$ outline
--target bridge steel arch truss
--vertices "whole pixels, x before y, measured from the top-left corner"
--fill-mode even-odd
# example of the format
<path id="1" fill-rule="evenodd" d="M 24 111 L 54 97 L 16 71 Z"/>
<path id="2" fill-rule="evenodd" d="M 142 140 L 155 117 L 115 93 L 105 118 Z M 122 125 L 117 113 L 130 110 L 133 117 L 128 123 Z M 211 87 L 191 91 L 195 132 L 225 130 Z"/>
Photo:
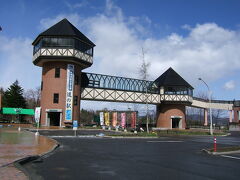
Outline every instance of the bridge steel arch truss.
<path id="1" fill-rule="evenodd" d="M 82 89 L 81 95 L 81 99 L 86 100 L 110 101 L 115 102 L 121 102 L 140 103 L 159 104 L 164 101 L 175 102 L 182 103 L 180 102 L 188 103 L 192 103 L 192 96 L 185 94 L 164 94 L 160 95 L 159 90 L 155 86 L 153 81 L 148 81 L 136 79 L 105 75 L 92 73 L 85 73 L 88 79 L 88 83 L 86 87 Z"/>

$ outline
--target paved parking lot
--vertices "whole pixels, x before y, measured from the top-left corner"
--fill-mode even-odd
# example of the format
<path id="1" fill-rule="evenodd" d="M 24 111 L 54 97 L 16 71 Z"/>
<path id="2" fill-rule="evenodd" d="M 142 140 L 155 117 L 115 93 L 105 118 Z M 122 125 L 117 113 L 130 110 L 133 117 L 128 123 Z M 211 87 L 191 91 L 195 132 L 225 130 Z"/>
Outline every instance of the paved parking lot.
<path id="1" fill-rule="evenodd" d="M 36 162 L 29 163 L 24 166 L 33 179 L 120 179 L 195 179 L 193 180 L 202 179 L 239 179 L 240 175 L 239 167 L 240 159 L 236 158 L 209 155 L 201 152 L 201 149 L 212 147 L 212 137 L 169 137 L 165 137 L 157 139 L 132 139 L 110 138 L 94 138 L 72 137 L 54 137 L 61 145 L 57 150 L 43 159 Z M 227 139 L 231 139 L 231 144 L 240 145 L 239 141 L 239 137 L 220 137 L 219 140 L 222 146 L 227 145 Z M 239 157 L 239 155 L 230 155 L 234 157 Z"/>

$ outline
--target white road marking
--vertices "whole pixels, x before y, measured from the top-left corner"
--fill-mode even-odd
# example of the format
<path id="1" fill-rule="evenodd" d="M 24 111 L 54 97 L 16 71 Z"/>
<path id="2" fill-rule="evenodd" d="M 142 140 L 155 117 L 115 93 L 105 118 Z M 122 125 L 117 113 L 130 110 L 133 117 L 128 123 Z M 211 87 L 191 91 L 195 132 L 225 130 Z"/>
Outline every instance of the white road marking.
<path id="1" fill-rule="evenodd" d="M 148 141 L 146 142 L 153 143 L 175 143 L 184 142 L 182 141 Z"/>
<path id="2" fill-rule="evenodd" d="M 81 135 L 77 135 L 79 136 L 49 136 L 47 137 L 56 138 L 90 138 L 95 137 L 97 136 L 91 135 L 85 135 L 87 136 Z"/>
<path id="3" fill-rule="evenodd" d="M 225 155 L 220 155 L 223 157 L 234 159 L 236 159 L 240 160 L 240 157 L 237 157 Z"/>

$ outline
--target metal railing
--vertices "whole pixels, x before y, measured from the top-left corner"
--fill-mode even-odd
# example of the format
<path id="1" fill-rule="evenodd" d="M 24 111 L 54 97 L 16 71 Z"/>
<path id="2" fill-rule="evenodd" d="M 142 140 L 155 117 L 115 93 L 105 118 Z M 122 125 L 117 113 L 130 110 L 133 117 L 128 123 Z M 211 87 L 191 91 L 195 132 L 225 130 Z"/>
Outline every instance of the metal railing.
<path id="1" fill-rule="evenodd" d="M 87 87 L 94 88 L 108 89 L 124 91 L 141 92 L 146 92 L 146 88 L 147 86 L 148 90 L 149 93 L 158 94 L 158 90 L 153 88 L 152 85 L 153 85 L 153 81 L 148 81 L 130 78 L 129 78 L 114 76 L 100 74 L 90 73 L 85 73 L 89 81 Z"/>

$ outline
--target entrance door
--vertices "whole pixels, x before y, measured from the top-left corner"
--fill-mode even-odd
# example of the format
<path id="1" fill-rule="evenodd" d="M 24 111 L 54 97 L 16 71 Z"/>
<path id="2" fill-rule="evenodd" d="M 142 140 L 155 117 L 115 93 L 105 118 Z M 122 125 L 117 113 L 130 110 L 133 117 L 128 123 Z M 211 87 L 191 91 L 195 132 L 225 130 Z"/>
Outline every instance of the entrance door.
<path id="1" fill-rule="evenodd" d="M 181 118 L 172 118 L 172 128 L 179 128 L 180 126 L 179 127 L 180 119 Z"/>
<path id="2" fill-rule="evenodd" d="M 60 126 L 60 112 L 48 112 L 48 118 L 50 122 L 50 126 Z"/>

